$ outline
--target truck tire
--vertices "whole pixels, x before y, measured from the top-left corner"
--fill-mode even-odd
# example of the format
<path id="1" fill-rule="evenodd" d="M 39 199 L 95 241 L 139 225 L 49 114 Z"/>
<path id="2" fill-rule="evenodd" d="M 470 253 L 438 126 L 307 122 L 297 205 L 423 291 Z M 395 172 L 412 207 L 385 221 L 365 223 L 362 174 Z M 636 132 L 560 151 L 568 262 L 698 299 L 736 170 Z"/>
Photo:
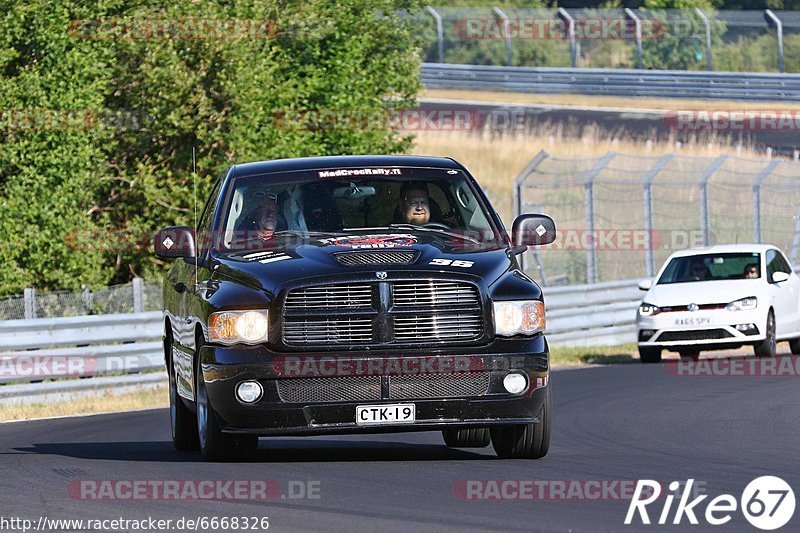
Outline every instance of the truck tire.
<path id="1" fill-rule="evenodd" d="M 540 423 L 493 427 L 490 432 L 492 445 L 497 455 L 502 458 L 529 459 L 540 459 L 548 453 L 551 438 L 552 422 L 552 402 L 551 385 L 547 385 L 547 389 L 544 403 L 539 414 Z"/>
<path id="2" fill-rule="evenodd" d="M 447 429 L 442 431 L 443 436 L 446 446 L 453 448 L 479 448 L 488 446 L 490 443 L 490 433 L 489 428 L 470 428 L 468 429 Z"/>
<path id="3" fill-rule="evenodd" d="M 212 462 L 224 462 L 244 460 L 250 459 L 256 452 L 258 445 L 258 437 L 251 435 L 234 435 L 226 434 L 221 431 L 215 411 L 209 401 L 203 374 L 200 367 L 199 358 L 200 343 L 197 343 L 196 370 L 197 421 L 200 450 L 204 460 Z"/>
<path id="4" fill-rule="evenodd" d="M 199 450 L 198 426 L 196 416 L 184 403 L 177 390 L 177 384 L 172 357 L 172 333 L 168 331 L 164 339 L 165 360 L 168 362 L 167 367 L 168 372 L 171 430 L 173 446 L 177 450 L 182 451 Z"/>

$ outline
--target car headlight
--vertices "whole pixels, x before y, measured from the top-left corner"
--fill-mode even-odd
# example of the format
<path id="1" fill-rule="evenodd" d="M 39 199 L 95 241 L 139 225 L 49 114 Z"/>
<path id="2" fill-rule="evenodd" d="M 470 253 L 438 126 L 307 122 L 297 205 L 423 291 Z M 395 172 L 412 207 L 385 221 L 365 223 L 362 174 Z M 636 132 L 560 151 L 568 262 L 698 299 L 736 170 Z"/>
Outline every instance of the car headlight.
<path id="1" fill-rule="evenodd" d="M 757 297 L 747 297 L 732 302 L 726 305 L 726 309 L 731 311 L 750 310 L 756 309 L 757 305 Z"/>
<path id="2" fill-rule="evenodd" d="M 654 315 L 660 312 L 659 307 L 648 303 L 642 303 L 639 307 L 639 312 L 640 316 L 645 317 Z"/>
<path id="3" fill-rule="evenodd" d="M 534 300 L 532 301 L 517 301 L 495 302 L 494 307 L 495 331 L 496 335 L 505 336 L 511 336 L 520 334 L 525 335 L 531 335 L 539 332 L 545 330 L 545 312 L 543 302 Z"/>
<path id="4" fill-rule="evenodd" d="M 211 314 L 209 320 L 209 337 L 211 341 L 226 344 L 234 344 L 238 343 L 255 344 L 267 341 L 269 324 L 268 319 L 268 312 L 264 310 L 247 310 L 245 311 L 224 311 Z"/>

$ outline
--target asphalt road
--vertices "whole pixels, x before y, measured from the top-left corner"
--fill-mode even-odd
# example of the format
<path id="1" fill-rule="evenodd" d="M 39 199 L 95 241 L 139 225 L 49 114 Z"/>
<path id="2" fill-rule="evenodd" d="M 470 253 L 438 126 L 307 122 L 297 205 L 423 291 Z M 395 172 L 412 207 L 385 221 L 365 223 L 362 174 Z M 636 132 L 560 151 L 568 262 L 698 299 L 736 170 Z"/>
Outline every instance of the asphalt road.
<path id="1" fill-rule="evenodd" d="M 213 465 L 201 462 L 198 454 L 176 452 L 170 447 L 167 410 L 160 410 L 0 425 L 0 517 L 111 519 L 247 516 L 268 517 L 271 531 L 466 531 L 483 530 L 506 531 L 754 531 L 738 510 L 729 524 L 713 526 L 689 526 L 685 518 L 680 526 L 623 526 L 629 500 L 476 501 L 457 497 L 466 480 L 536 480 L 573 483 L 580 480 L 696 480 L 701 490 L 712 497 L 728 492 L 738 499 L 747 483 L 760 475 L 777 475 L 786 480 L 800 497 L 800 469 L 797 464 L 800 447 L 800 388 L 796 377 L 678 377 L 668 370 L 673 363 L 661 365 L 633 364 L 554 372 L 553 381 L 556 408 L 551 454 L 539 461 L 498 460 L 490 449 L 452 450 L 445 447 L 438 432 L 385 435 L 262 439 L 257 462 Z M 284 496 L 289 495 L 289 481 L 310 481 L 319 499 L 275 499 L 271 501 L 85 500 L 69 489 L 82 480 L 275 480 Z M 800 509 L 784 530 L 799 530 Z M 654 521 L 661 512 L 661 504 L 649 514 Z M 477 494 L 491 494 L 486 484 Z"/>
<path id="2" fill-rule="evenodd" d="M 542 104 L 511 104 L 473 101 L 463 102 L 440 99 L 422 99 L 419 106 L 420 110 L 452 113 L 465 111 L 474 115 L 478 119 L 472 124 L 480 124 L 480 131 L 510 132 L 523 133 L 527 131 L 540 131 L 543 126 L 562 126 L 577 137 L 586 135 L 596 136 L 598 132 L 607 137 L 632 138 L 641 141 L 649 139 L 655 142 L 663 142 L 671 138 L 687 142 L 696 135 L 692 132 L 683 132 L 670 129 L 674 121 L 664 119 L 668 111 L 550 105 Z M 796 130 L 767 130 L 748 131 L 741 133 L 722 133 L 721 137 L 730 137 L 734 141 L 752 145 L 757 149 L 773 148 L 775 152 L 791 156 L 800 145 Z M 725 106 L 710 103 L 702 110 L 711 111 Z M 758 111 L 758 104 L 754 103 L 753 112 Z"/>

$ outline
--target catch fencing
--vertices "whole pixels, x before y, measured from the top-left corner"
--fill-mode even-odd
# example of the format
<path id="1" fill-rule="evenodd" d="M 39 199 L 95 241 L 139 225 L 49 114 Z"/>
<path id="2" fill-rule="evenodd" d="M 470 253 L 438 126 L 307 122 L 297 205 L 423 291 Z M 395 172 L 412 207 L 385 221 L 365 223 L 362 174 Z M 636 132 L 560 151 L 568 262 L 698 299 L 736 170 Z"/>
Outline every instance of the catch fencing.
<path id="1" fill-rule="evenodd" d="M 545 286 L 587 284 L 653 276 L 667 257 L 679 249 L 729 243 L 770 243 L 786 251 L 793 265 L 798 263 L 800 248 L 800 163 L 776 159 L 747 159 L 726 155 L 708 158 L 670 154 L 652 157 L 611 152 L 600 157 L 564 159 L 540 151 L 514 180 L 514 214 L 535 212 L 549 214 L 556 222 L 559 236 L 553 245 L 538 247 L 526 253 L 524 259 L 526 270 Z"/>
<path id="2" fill-rule="evenodd" d="M 411 21 L 422 43 L 424 61 L 434 63 L 544 67 L 599 68 L 772 72 L 800 72 L 800 11 L 764 10 L 639 9 L 602 9 L 427 6 L 424 10 L 400 13 Z"/>

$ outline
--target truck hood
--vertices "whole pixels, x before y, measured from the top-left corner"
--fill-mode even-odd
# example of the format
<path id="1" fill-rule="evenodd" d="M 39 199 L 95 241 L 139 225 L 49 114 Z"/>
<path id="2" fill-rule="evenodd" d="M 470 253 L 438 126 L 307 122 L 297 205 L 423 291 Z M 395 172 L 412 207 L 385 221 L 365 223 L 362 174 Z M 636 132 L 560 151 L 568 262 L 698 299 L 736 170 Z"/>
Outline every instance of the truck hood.
<path id="1" fill-rule="evenodd" d="M 506 245 L 497 243 L 475 243 L 455 238 L 424 233 L 378 231 L 326 237 L 279 239 L 268 249 L 214 254 L 215 269 L 218 274 L 276 295 L 281 287 L 289 283 L 300 283 L 311 278 L 354 275 L 384 271 L 389 275 L 393 272 L 402 272 L 405 276 L 411 272 L 457 274 L 479 277 L 490 285 L 512 266 L 512 253 Z M 357 254 L 363 259 L 371 252 L 402 252 L 413 252 L 413 261 L 408 264 L 362 264 L 347 266 L 340 263 L 342 255 Z"/>

